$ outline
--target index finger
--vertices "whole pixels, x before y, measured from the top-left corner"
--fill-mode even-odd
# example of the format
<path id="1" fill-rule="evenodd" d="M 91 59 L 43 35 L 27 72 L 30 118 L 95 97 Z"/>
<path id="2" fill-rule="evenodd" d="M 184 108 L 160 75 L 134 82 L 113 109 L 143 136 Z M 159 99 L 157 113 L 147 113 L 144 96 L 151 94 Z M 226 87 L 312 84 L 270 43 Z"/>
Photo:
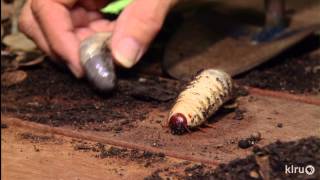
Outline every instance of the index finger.
<path id="1" fill-rule="evenodd" d="M 79 50 L 80 42 L 76 36 L 74 30 L 69 9 L 78 1 L 76 0 L 55 0 L 48 1 L 38 0 L 34 0 L 31 5 L 34 14 L 39 23 L 41 28 L 44 33 L 51 48 L 56 54 L 62 58 L 67 61 L 67 65 L 69 66 L 71 70 L 77 77 L 81 77 L 83 74 L 83 70 L 80 64 L 79 55 Z"/>

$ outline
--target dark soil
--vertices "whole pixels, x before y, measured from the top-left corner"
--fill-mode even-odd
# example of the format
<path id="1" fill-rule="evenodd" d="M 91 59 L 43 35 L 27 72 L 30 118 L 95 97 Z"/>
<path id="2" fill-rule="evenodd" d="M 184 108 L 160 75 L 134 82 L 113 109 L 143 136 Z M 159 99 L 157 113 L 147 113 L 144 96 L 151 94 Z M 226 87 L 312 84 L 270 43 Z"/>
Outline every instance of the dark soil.
<path id="1" fill-rule="evenodd" d="M 29 132 L 27 132 L 19 134 L 19 137 L 22 139 L 27 140 L 33 143 L 42 143 L 49 142 L 62 143 L 62 140 L 60 139 L 58 139 L 52 136 L 39 135 L 33 134 Z"/>
<path id="2" fill-rule="evenodd" d="M 130 73 L 129 75 L 120 77 L 117 90 L 108 96 L 100 95 L 92 89 L 86 81 L 80 81 L 74 78 L 71 74 L 64 72 L 47 62 L 39 66 L 24 70 L 28 73 L 28 78 L 21 83 L 10 87 L 1 86 L 2 91 L 1 96 L 1 113 L 10 113 L 23 119 L 55 126 L 67 125 L 71 125 L 77 128 L 101 131 L 111 131 L 120 132 L 123 128 L 132 126 L 135 121 L 140 121 L 145 119 L 150 111 L 155 107 L 160 108 L 169 108 L 169 104 L 175 97 L 178 91 L 179 84 L 156 77 L 144 77 L 142 82 L 136 74 Z M 2 71 L 6 68 L 2 66 Z"/>
<path id="3" fill-rule="evenodd" d="M 134 149 L 129 149 L 106 145 L 99 143 L 94 144 L 83 141 L 81 141 L 73 140 L 72 145 L 73 143 L 74 150 L 78 151 L 89 152 L 87 151 L 97 152 L 96 157 L 101 159 L 108 158 L 118 158 L 125 159 L 143 164 L 145 168 L 146 167 L 152 166 L 152 163 L 163 161 L 165 160 L 165 154 L 161 153 L 154 153 L 147 151 L 142 151 Z"/>
<path id="4" fill-rule="evenodd" d="M 239 147 L 243 149 L 246 149 L 254 145 L 260 141 L 261 139 L 261 133 L 257 132 L 253 133 L 250 137 L 243 139 L 239 140 L 238 144 L 238 148 Z"/>
<path id="5" fill-rule="evenodd" d="M 74 140 L 74 138 L 71 142 L 72 145 L 73 143 L 73 147 L 75 151 L 79 151 L 86 152 L 91 151 L 95 152 L 99 152 L 103 150 L 104 150 L 105 147 L 106 146 L 100 143 L 98 143 L 94 144 L 79 140 Z"/>
<path id="6" fill-rule="evenodd" d="M 283 126 L 283 124 L 282 123 L 278 123 L 277 126 L 278 128 L 282 128 Z"/>
<path id="7" fill-rule="evenodd" d="M 151 175 L 144 178 L 144 180 L 161 180 L 164 179 L 159 176 L 159 172 L 157 171 L 151 174 Z"/>
<path id="8" fill-rule="evenodd" d="M 1 129 L 5 129 L 8 128 L 8 125 L 4 123 L 1 123 Z"/>
<path id="9" fill-rule="evenodd" d="M 267 146 L 261 148 L 256 145 L 253 149 L 253 154 L 243 159 L 236 159 L 227 164 L 222 164 L 213 170 L 207 166 L 202 164 L 198 164 L 185 168 L 185 176 L 175 175 L 182 179 L 188 179 L 192 180 L 199 179 L 233 179 L 237 180 L 264 179 L 284 179 L 293 180 L 316 179 L 320 179 L 320 171 L 316 170 L 320 168 L 320 138 L 314 137 L 310 137 L 308 138 L 290 142 L 280 142 L 278 141 Z M 315 168 L 315 172 L 311 175 L 294 173 L 285 174 L 285 165 L 291 166 L 304 167 L 311 165 Z M 164 170 L 157 170 L 145 179 L 162 179 L 159 174 Z M 170 175 L 175 176 L 174 171 Z"/>
<path id="10" fill-rule="evenodd" d="M 114 147 L 112 146 L 107 149 L 103 149 L 98 156 L 98 157 L 103 159 L 104 158 L 112 157 L 127 158 L 134 161 L 138 161 L 146 164 L 145 165 L 145 166 L 149 166 L 150 164 L 150 160 L 154 162 L 155 161 L 160 161 L 164 160 L 165 156 L 163 153 L 157 153 L 159 154 L 149 152 L 147 151 L 131 150 L 120 148 Z"/>
<path id="11" fill-rule="evenodd" d="M 312 36 L 308 38 L 301 43 L 278 56 L 266 63 L 236 78 L 239 84 L 244 85 L 256 87 L 264 89 L 276 90 L 281 91 L 287 91 L 291 93 L 300 94 L 304 93 L 307 94 L 319 94 L 320 90 L 320 57 L 319 53 L 312 56 L 307 54 L 311 51 L 320 47 L 319 37 Z"/>

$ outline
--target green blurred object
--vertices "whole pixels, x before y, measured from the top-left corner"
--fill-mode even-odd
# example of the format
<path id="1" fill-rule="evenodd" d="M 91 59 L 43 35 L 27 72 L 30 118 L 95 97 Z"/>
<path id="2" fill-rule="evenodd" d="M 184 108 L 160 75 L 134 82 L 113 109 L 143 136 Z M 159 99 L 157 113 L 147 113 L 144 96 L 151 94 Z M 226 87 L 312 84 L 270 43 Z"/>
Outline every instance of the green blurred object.
<path id="1" fill-rule="evenodd" d="M 100 10 L 102 13 L 109 14 L 119 14 L 126 6 L 132 2 L 132 0 L 118 0 L 109 4 L 105 7 Z"/>

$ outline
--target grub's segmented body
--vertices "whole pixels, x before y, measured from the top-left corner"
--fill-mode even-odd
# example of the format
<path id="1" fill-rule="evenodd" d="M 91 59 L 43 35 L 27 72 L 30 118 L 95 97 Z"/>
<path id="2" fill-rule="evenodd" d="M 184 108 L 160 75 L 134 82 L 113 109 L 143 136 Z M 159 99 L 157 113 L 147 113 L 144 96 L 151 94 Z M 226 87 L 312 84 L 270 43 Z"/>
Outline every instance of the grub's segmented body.
<path id="1" fill-rule="evenodd" d="M 111 36 L 111 33 L 96 33 L 88 38 L 81 42 L 80 49 L 80 60 L 85 70 L 86 76 L 91 83 L 95 86 L 95 88 L 102 92 L 108 92 L 114 89 L 116 85 L 116 77 L 114 65 L 113 58 L 109 49 L 107 43 Z"/>
<path id="2" fill-rule="evenodd" d="M 196 127 L 200 125 L 206 121 L 214 112 L 218 110 L 221 105 L 230 99 L 231 94 L 232 90 L 232 80 L 230 76 L 226 73 L 222 71 L 213 69 L 207 69 L 199 73 L 187 86 L 185 90 L 181 92 L 169 114 L 168 123 L 173 132 L 174 133 L 179 134 L 184 132 L 190 128 Z"/>

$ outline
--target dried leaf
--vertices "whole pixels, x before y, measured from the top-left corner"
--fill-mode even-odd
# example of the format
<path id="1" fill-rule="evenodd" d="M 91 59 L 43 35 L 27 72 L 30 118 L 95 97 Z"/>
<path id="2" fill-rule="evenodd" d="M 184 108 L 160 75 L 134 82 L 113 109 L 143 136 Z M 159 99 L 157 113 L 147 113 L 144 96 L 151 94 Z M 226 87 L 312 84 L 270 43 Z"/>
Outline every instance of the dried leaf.
<path id="1" fill-rule="evenodd" d="M 36 49 L 36 46 L 34 42 L 27 38 L 24 34 L 20 33 L 18 33 L 14 34 L 8 35 L 3 38 L 3 43 L 11 49 L 11 50 L 16 51 L 27 51 L 25 52 L 31 51 Z"/>
<path id="2" fill-rule="evenodd" d="M 14 60 L 17 65 L 17 68 L 23 67 L 34 66 L 39 64 L 43 62 L 45 57 L 45 55 L 40 55 L 36 53 L 26 53 L 22 55 L 18 55 L 15 60 Z"/>
<path id="3" fill-rule="evenodd" d="M 17 84 L 22 82 L 26 79 L 28 75 L 25 71 L 19 70 L 18 71 L 6 72 L 4 72 L 1 76 L 1 84 L 6 87 L 9 87 Z"/>

